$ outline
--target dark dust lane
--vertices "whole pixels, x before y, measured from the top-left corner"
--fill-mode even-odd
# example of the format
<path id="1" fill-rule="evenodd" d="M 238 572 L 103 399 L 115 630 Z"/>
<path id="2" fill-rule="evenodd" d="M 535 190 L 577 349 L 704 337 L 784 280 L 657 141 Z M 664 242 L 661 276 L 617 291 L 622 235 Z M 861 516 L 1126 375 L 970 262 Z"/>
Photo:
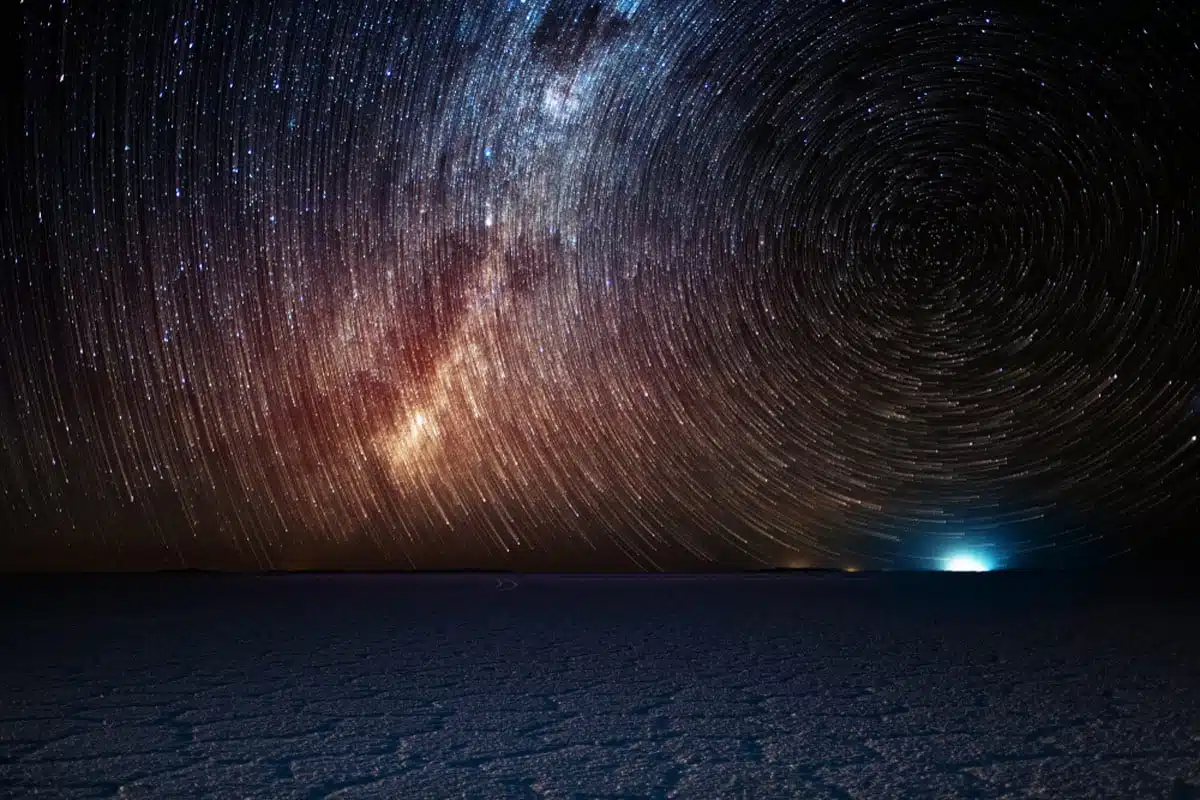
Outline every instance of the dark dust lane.
<path id="1" fill-rule="evenodd" d="M 912 798 L 916 797 L 1185 798 L 1200 796 L 1200 645 L 1193 636 L 1196 602 L 1131 590 L 1116 592 L 1044 575 L 601 578 L 462 576 L 186 577 L 5 582 L 0 646 L 0 796 L 159 798 L 692 797 Z"/>

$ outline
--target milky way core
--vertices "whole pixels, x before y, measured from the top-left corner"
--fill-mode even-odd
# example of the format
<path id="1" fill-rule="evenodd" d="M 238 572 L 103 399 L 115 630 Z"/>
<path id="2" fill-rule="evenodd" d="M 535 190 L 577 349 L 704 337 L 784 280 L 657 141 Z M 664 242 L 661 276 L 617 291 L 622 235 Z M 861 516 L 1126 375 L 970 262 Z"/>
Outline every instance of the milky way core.
<path id="1" fill-rule="evenodd" d="M 0 558 L 116 564 L 295 566 L 353 563 L 424 567 L 543 564 L 854 564 L 938 555 L 939 537 L 1029 553 L 1124 537 L 1196 501 L 1200 386 L 1200 136 L 1186 115 L 1200 93 L 1200 25 L 1189 3 L 1136 5 L 829 2 L 462 2 L 128 0 L 123 4 L 21 3 L 20 76 L 6 147 L 0 321 Z"/>

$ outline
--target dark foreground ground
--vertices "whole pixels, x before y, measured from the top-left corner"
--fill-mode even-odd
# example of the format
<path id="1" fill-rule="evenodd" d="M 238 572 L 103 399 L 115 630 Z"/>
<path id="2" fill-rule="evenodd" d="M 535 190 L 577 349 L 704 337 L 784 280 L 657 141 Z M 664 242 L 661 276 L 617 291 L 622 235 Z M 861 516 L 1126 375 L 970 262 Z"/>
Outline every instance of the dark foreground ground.
<path id="1" fill-rule="evenodd" d="M 0 796 L 189 798 L 682 797 L 844 798 L 1009 797 L 1200 798 L 1200 605 L 1155 585 L 1107 585 L 1054 575 L 932 575 L 652 578 L 440 576 L 173 577 L 6 581 L 0 588 Z"/>

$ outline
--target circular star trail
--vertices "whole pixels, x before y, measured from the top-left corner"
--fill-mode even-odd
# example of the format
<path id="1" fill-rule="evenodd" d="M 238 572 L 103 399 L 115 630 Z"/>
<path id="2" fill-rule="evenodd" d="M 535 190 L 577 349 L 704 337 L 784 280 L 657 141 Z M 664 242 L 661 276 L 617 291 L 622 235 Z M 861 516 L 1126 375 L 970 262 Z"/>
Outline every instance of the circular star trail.
<path id="1" fill-rule="evenodd" d="M 1149 537 L 1152 521 L 1193 507 L 1197 493 L 1200 312 L 1198 137 L 1186 114 L 1200 92 L 1197 13 L 1184 4 L 1082 4 L 605 2 L 134 2 L 97 8 L 23 2 L 18 38 L 21 91 L 11 100 L 0 291 L 0 525 L 8 562 L 308 567 L 347 563 L 402 566 L 884 564 L 936 556 L 941 540 L 994 546 L 1011 556 Z"/>

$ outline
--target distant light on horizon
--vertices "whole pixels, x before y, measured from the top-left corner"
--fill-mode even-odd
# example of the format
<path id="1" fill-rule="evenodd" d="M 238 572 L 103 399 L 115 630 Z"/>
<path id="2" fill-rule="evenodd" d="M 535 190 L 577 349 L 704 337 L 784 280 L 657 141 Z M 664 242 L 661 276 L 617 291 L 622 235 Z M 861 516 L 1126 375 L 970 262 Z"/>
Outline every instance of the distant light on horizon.
<path id="1" fill-rule="evenodd" d="M 945 559 L 943 570 L 947 571 L 956 572 L 986 572 L 991 570 L 991 566 L 978 556 L 971 554 L 955 554 Z"/>

